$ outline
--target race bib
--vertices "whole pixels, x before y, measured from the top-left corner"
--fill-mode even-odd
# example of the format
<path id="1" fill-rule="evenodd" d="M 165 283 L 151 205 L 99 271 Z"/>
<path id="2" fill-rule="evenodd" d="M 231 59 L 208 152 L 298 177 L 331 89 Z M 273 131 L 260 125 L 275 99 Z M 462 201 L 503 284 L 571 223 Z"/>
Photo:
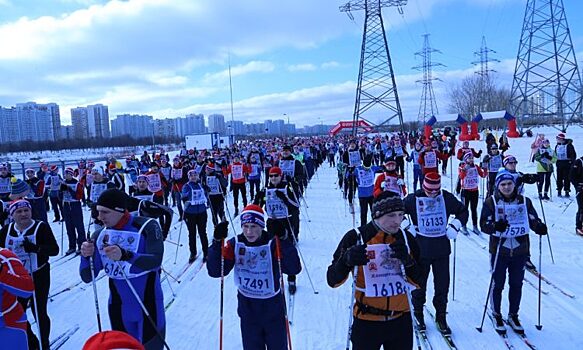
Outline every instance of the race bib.
<path id="1" fill-rule="evenodd" d="M 557 145 L 556 147 L 557 159 L 560 160 L 567 160 L 567 145 Z"/>
<path id="2" fill-rule="evenodd" d="M 51 187 L 50 185 L 52 191 L 58 191 L 60 186 L 61 180 L 59 176 L 57 175 L 51 175 L 50 177 L 51 185 Z M 0 183 L 0 193 L 3 193 L 2 189 L 1 191 L 2 185 L 2 183 Z M 8 185 L 9 187 L 9 184 Z"/>
<path id="3" fill-rule="evenodd" d="M 401 263 L 398 259 L 390 258 L 391 250 L 389 244 L 373 244 L 366 247 L 367 251 L 368 263 L 363 267 L 365 284 L 364 292 L 366 297 L 388 297 L 407 293 L 407 290 L 415 289 L 415 287 L 407 282 L 402 275 L 401 267 Z"/>
<path id="4" fill-rule="evenodd" d="M 160 171 L 165 178 L 168 179 L 170 178 L 170 174 L 172 169 L 171 167 L 162 167 L 161 166 Z"/>
<path id="5" fill-rule="evenodd" d="M 251 171 L 250 176 L 255 177 L 259 176 L 259 172 L 261 168 L 261 166 L 257 164 L 252 164 L 251 167 Z"/>
<path id="6" fill-rule="evenodd" d="M 276 193 L 277 189 L 266 189 L 266 212 L 269 218 L 274 219 L 281 219 L 289 217 L 288 209 L 283 200 L 277 197 Z"/>
<path id="7" fill-rule="evenodd" d="M 280 160 L 279 164 L 282 171 L 284 175 L 294 178 L 295 168 L 295 160 Z"/>
<path id="8" fill-rule="evenodd" d="M 91 185 L 90 198 L 91 201 L 95 203 L 98 199 L 101 194 L 107 189 L 107 184 L 96 184 L 96 183 Z"/>
<path id="9" fill-rule="evenodd" d="M 504 218 L 509 222 L 509 226 L 505 232 L 499 233 L 499 237 L 510 238 L 527 235 L 529 232 L 529 224 L 526 203 L 521 204 L 506 204 L 500 205 L 496 204 L 495 213 L 495 217 L 496 221 Z"/>
<path id="10" fill-rule="evenodd" d="M 239 164 L 240 165 L 232 165 L 232 169 L 231 167 L 232 172 L 232 176 L 233 180 L 238 180 L 243 178 L 243 165 Z"/>
<path id="11" fill-rule="evenodd" d="M 158 173 L 155 173 L 147 175 L 148 181 L 148 190 L 151 192 L 155 193 L 161 190 L 162 190 L 162 185 L 160 176 Z"/>
<path id="12" fill-rule="evenodd" d="M 125 250 L 133 253 L 137 253 L 141 237 L 140 232 L 124 231 L 109 229 L 103 229 L 98 238 L 96 244 L 103 264 L 103 268 L 106 274 L 111 278 L 121 280 L 119 279 L 124 279 L 124 274 L 128 278 L 138 277 L 149 272 L 150 271 L 145 271 L 138 273 L 133 273 L 130 271 L 131 265 L 128 261 L 114 261 L 108 258 L 104 252 L 104 248 L 109 245 L 116 245 Z M 145 227 L 146 225 L 141 226 Z"/>
<path id="13" fill-rule="evenodd" d="M 181 168 L 173 168 L 171 172 L 172 179 L 177 180 L 178 180 L 182 179 L 183 173 L 183 169 Z"/>
<path id="14" fill-rule="evenodd" d="M 404 152 L 402 146 L 395 146 L 394 148 L 394 152 L 397 157 L 399 157 L 404 155 Z"/>
<path id="15" fill-rule="evenodd" d="M 361 159 L 360 152 L 358 151 L 349 151 L 349 166 L 352 167 L 356 167 L 360 165 L 361 163 Z"/>
<path id="16" fill-rule="evenodd" d="M 234 251 L 235 255 L 234 277 L 236 285 L 240 293 L 247 297 L 257 299 L 266 299 L 275 296 L 279 291 L 275 291 L 272 260 L 270 244 L 254 247 L 249 247 L 240 242 L 236 242 Z"/>
<path id="17" fill-rule="evenodd" d="M 422 236 L 435 237 L 443 236 L 446 234 L 447 224 L 447 220 L 445 202 L 442 194 L 440 194 L 434 198 L 428 197 L 419 197 L 415 198 L 416 202 L 417 215 L 418 219 L 418 231 Z"/>
<path id="18" fill-rule="evenodd" d="M 374 185 L 374 172 L 370 169 L 364 169 L 360 168 L 358 169 L 358 173 L 359 185 L 362 187 L 370 187 Z"/>
<path id="19" fill-rule="evenodd" d="M 66 186 L 67 184 L 68 190 L 63 192 L 63 199 L 65 202 L 69 202 L 76 201 L 75 197 L 74 199 L 74 194 L 76 193 L 77 187 L 77 183 L 70 184 L 66 183 L 65 182 Z"/>
<path id="20" fill-rule="evenodd" d="M 11 192 L 11 189 L 10 178 L 8 177 L 4 178 L 0 178 L 0 193 L 7 193 Z"/>
<path id="21" fill-rule="evenodd" d="M 219 180 L 218 179 L 216 176 L 207 176 L 206 179 L 207 186 L 210 188 L 210 194 L 216 195 L 221 193 Z"/>
<path id="22" fill-rule="evenodd" d="M 479 180 L 477 168 L 475 167 L 471 167 L 467 169 L 466 170 L 466 175 L 464 179 L 464 184 L 463 188 L 466 189 L 474 189 L 478 187 Z"/>
<path id="23" fill-rule="evenodd" d="M 203 190 L 201 189 L 191 190 L 191 199 L 190 201 L 191 205 L 206 205 L 206 198 Z"/>
<path id="24" fill-rule="evenodd" d="M 38 270 L 37 254 L 25 252 L 23 244 L 25 239 L 24 235 L 16 237 L 6 234 L 5 247 L 13 252 L 18 258 L 29 273 L 32 273 Z M 31 243 L 36 244 L 36 237 L 40 224 L 37 224 L 33 235 L 27 235 L 26 237 Z M 7 232 L 11 232 L 14 224 L 12 222 L 9 227 Z"/>
<path id="25" fill-rule="evenodd" d="M 425 168 L 433 168 L 437 167 L 437 157 L 435 152 L 434 151 L 424 152 L 424 158 Z"/>
<path id="26" fill-rule="evenodd" d="M 399 183 L 399 179 L 397 177 L 389 176 L 385 175 L 385 179 L 383 183 L 383 187 L 385 191 L 388 191 L 401 195 L 401 188 L 398 183 Z"/>
<path id="27" fill-rule="evenodd" d="M 502 167 L 502 157 L 499 155 L 495 155 L 497 156 L 492 156 L 489 161 L 489 171 L 492 172 L 498 172 L 498 169 Z"/>

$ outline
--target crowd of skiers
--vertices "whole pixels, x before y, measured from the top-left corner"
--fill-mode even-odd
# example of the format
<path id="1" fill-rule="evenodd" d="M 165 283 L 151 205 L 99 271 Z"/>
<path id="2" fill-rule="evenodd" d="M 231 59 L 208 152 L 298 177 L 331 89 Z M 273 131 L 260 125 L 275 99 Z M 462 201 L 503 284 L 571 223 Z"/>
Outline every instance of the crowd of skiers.
<path id="1" fill-rule="evenodd" d="M 164 246 L 175 214 L 188 231 L 189 265 L 198 259 L 207 264 L 208 274 L 221 280 L 233 270 L 237 289 L 244 349 L 287 349 L 290 344 L 285 291 L 293 295 L 298 287 L 296 277 L 302 269 L 298 253 L 301 203 L 308 184 L 324 161 L 338 170 L 337 183 L 349 205 L 354 227 L 340 241 L 327 272 L 328 285 L 336 288 L 353 275 L 353 318 L 349 333 L 354 349 L 412 348 L 414 329 L 425 331 L 424 309 L 429 272 L 433 272 L 435 321 L 443 335 L 452 335 L 446 318 L 450 278 L 451 241 L 456 241 L 458 233 L 471 234 L 467 227 L 471 212 L 473 234 L 490 234 L 491 296 L 491 316 L 497 331 L 505 332 L 505 320 L 516 332 L 524 332 L 518 317 L 524 268 L 530 264 L 529 231 L 545 236 L 547 225 L 539 218 L 529 198 L 523 197 L 523 185 L 536 183 L 540 199 L 549 200 L 551 175 L 556 165 L 556 195 L 570 197 L 571 185 L 577 193 L 576 233 L 583 236 L 583 158 L 577 158 L 571 140 L 559 133 L 554 149 L 543 135 L 536 135 L 530 159 L 538 165 L 536 175 L 517 172 L 517 159 L 509 153 L 510 144 L 504 135 L 497 140 L 491 132 L 486 137 L 486 155 L 471 148 L 468 141 L 459 142 L 450 129 L 427 138 L 414 132 L 353 138 L 348 136 L 245 142 L 220 150 L 182 150 L 171 160 L 166 152 L 128 156 L 124 163 L 110 156 L 100 167 L 92 161 L 80 160 L 76 168 L 59 169 L 56 165 L 41 164 L 38 169 L 26 168 L 24 181 L 12 175 L 7 164 L 0 164 L 0 198 L 5 205 L 0 236 L 0 290 L 1 302 L 0 333 L 14 349 L 49 349 L 50 321 L 47 310 L 50 281 L 50 258 L 60 253 L 46 213 L 52 208 L 55 222 L 63 221 L 68 243 L 66 255 L 80 254 L 80 279 L 93 284 L 101 271 L 110 278 L 108 312 L 113 330 L 129 334 L 147 349 L 162 349 L 165 345 L 166 322 L 161 283 L 161 263 L 165 253 Z M 506 320 L 501 309 L 502 291 L 508 275 L 509 307 Z M 26 307 L 32 307 L 37 321 L 37 339 L 26 317 Z M 229 239 L 229 224 L 238 216 L 242 232 Z M 452 182 L 455 165 L 458 181 L 445 191 L 442 176 L 449 174 Z M 234 212 L 232 217 L 225 202 L 232 195 Z M 358 197 L 360 225 L 356 224 L 355 199 Z M 207 232 L 208 216 L 214 227 L 210 241 Z M 84 207 L 91 212 L 88 223 L 83 220 Z M 407 188 L 408 176 L 412 176 L 413 189 Z M 480 194 L 484 200 L 479 214 Z"/>

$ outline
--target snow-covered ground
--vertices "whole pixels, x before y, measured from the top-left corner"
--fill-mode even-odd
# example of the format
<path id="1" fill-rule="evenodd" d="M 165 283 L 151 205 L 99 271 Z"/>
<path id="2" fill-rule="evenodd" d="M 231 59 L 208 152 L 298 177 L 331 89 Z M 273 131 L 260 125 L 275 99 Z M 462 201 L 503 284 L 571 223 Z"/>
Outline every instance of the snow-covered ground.
<path id="1" fill-rule="evenodd" d="M 302 208 L 299 248 L 305 260 L 304 270 L 299 276 L 291 330 L 294 349 L 306 350 L 319 349 L 332 350 L 345 348 L 349 311 L 351 286 L 349 281 L 337 289 L 328 288 L 325 273 L 333 252 L 343 234 L 352 228 L 352 218 L 336 184 L 336 171 L 325 163 L 306 190 L 306 202 L 309 208 Z M 572 298 L 546 283 L 542 282 L 542 331 L 536 330 L 537 318 L 537 279 L 527 272 L 523 289 L 520 316 L 529 338 L 540 349 L 576 349 L 583 345 L 580 329 L 583 319 L 582 238 L 574 234 L 574 220 L 577 204 L 554 196 L 553 201 L 543 204 L 548 224 L 555 262 L 551 263 L 548 244 L 545 237 L 542 243 L 543 275 Z M 448 320 L 458 349 L 504 349 L 504 345 L 487 318 L 481 334 L 474 328 L 479 326 L 490 277 L 488 259 L 487 238 L 460 236 L 457 241 L 457 250 L 455 300 L 450 296 Z M 206 268 L 195 274 L 197 263 L 181 277 L 181 284 L 168 277 L 162 283 L 166 303 L 171 302 L 174 292 L 177 296 L 166 312 L 167 324 L 167 341 L 172 349 L 219 349 L 219 313 L 220 281 L 207 276 Z M 80 349 L 85 340 L 97 331 L 92 287 L 80 282 L 78 274 L 79 257 L 65 262 L 60 261 L 53 264 L 51 278 L 51 295 L 67 287 L 72 289 L 54 297 L 47 307 L 52 320 L 52 339 L 76 324 L 81 327 L 61 349 Z M 236 312 L 236 290 L 231 274 L 225 281 L 224 349 L 242 349 L 239 320 Z M 163 269 L 176 276 L 184 266 L 188 257 L 187 228 L 175 223 L 168 240 L 180 241 L 176 265 L 174 261 L 177 246 L 167 241 Z M 529 173 L 536 171 L 535 165 L 529 161 L 531 138 L 511 140 L 510 153 L 518 157 L 518 170 Z M 106 277 L 96 282 L 105 330 L 110 328 L 107 313 L 108 286 Z M 428 322 L 428 334 L 434 349 L 448 349 L 432 322 Z M 532 199 L 539 214 L 541 210 L 535 185 L 526 185 L 526 195 Z M 531 252 L 533 262 L 538 265 L 538 236 L 531 234 Z M 567 136 L 574 139 L 577 148 L 583 130 L 572 127 Z M 53 223 L 52 228 L 60 245 L 63 230 L 59 223 Z M 513 334 L 509 334 L 512 342 L 518 350 L 528 348 Z M 554 145 L 557 131 L 553 129 L 542 130 Z M 472 141 L 471 146 L 477 149 L 485 148 L 483 141 Z M 431 310 L 432 284 L 430 280 L 428 287 L 428 305 Z M 442 188 L 450 189 L 450 177 L 443 177 Z M 313 293 L 306 272 L 311 276 L 318 294 Z M 503 312 L 507 312 L 506 289 L 504 293 Z M 207 230 L 212 237 L 212 224 L 209 219 Z M 233 214 L 232 195 L 227 200 Z M 239 221 L 235 219 L 235 227 L 239 233 Z M 85 223 L 90 213 L 85 211 Z M 410 173 L 407 181 L 413 182 Z"/>

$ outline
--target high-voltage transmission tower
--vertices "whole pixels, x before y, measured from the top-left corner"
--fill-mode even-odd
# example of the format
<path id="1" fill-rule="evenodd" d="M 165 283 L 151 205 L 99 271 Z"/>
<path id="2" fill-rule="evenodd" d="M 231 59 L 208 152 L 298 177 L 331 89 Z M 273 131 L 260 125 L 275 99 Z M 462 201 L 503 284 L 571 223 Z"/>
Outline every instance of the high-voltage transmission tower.
<path id="1" fill-rule="evenodd" d="M 364 29 L 362 42 L 360 63 L 353 120 L 353 135 L 356 135 L 359 118 L 365 120 L 379 129 L 388 124 L 393 118 L 398 117 L 401 131 L 403 128 L 403 121 L 402 112 L 397 92 L 397 88 L 382 16 L 382 7 L 397 7 L 399 12 L 402 13 L 402 6 L 406 5 L 407 0 L 353 0 L 339 7 L 341 12 L 346 12 L 350 19 L 354 20 L 351 11 L 361 10 L 365 11 Z M 380 124 L 369 121 L 374 116 L 383 120 Z"/>
<path id="2" fill-rule="evenodd" d="M 475 65 L 477 70 L 475 72 L 479 77 L 479 94 L 478 99 L 480 100 L 477 112 L 485 112 L 484 108 L 487 106 L 489 101 L 487 99 L 492 95 L 486 92 L 487 87 L 492 87 L 492 82 L 490 79 L 490 73 L 497 72 L 494 70 L 489 68 L 489 62 L 501 62 L 497 59 L 489 57 L 491 53 L 495 53 L 497 52 L 487 47 L 485 36 L 482 36 L 481 46 L 479 50 L 474 52 L 474 56 L 478 57 L 476 61 L 471 62 L 471 64 Z"/>
<path id="3" fill-rule="evenodd" d="M 509 112 L 517 117 L 519 126 L 522 131 L 526 116 L 532 118 L 534 122 L 543 123 L 560 123 L 562 132 L 566 131 L 569 124 L 581 118 L 581 80 L 564 8 L 562 0 L 528 0 L 523 25 L 516 63 L 509 107 Z"/>
<path id="4" fill-rule="evenodd" d="M 441 53 L 440 51 L 431 47 L 429 41 L 429 34 L 423 34 L 424 42 L 422 50 L 415 53 L 416 56 L 420 56 L 424 60 L 422 64 L 412 68 L 423 72 L 423 78 L 415 82 L 421 83 L 423 87 L 420 106 L 418 116 L 418 126 L 424 125 L 426 120 L 439 113 L 433 88 L 432 81 L 442 81 L 438 78 L 433 77 L 432 72 L 433 67 L 444 66 L 443 64 L 432 61 L 432 53 Z"/>

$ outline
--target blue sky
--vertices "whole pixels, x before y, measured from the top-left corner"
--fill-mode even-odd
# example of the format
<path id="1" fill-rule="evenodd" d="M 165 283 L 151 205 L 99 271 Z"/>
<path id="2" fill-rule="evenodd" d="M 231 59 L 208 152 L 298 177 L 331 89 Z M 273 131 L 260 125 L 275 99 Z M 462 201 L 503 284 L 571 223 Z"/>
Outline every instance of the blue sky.
<path id="1" fill-rule="evenodd" d="M 123 113 L 150 114 L 157 118 L 182 116 L 189 113 L 223 113 L 230 120 L 229 86 L 227 70 L 229 53 L 232 67 L 234 109 L 235 119 L 252 122 L 268 119 L 281 119 L 285 113 L 299 126 L 323 123 L 332 124 L 352 117 L 363 27 L 363 12 L 354 12 L 354 22 L 337 9 L 346 1 L 319 1 L 213 0 L 136 0 L 114 1 L 70 0 L 0 0 L 0 106 L 11 106 L 25 101 L 56 102 L 61 106 L 62 123 L 70 124 L 70 108 L 97 103 L 108 104 L 111 118 Z M 422 48 L 422 34 L 429 33 L 432 46 L 443 52 L 432 57 L 444 66 L 434 73 L 444 81 L 434 84 L 440 113 L 446 113 L 448 103 L 446 90 L 473 72 L 474 51 L 479 49 L 483 34 L 500 63 L 494 65 L 499 83 L 510 88 L 526 0 L 409 0 L 402 16 L 392 7 L 383 12 L 400 97 L 405 120 L 416 119 L 420 101 L 420 72 L 410 69 L 422 62 L 413 55 Z M 583 7 L 582 1 L 564 0 L 573 41 L 579 62 L 583 61 L 583 25 L 580 20 Z"/>

